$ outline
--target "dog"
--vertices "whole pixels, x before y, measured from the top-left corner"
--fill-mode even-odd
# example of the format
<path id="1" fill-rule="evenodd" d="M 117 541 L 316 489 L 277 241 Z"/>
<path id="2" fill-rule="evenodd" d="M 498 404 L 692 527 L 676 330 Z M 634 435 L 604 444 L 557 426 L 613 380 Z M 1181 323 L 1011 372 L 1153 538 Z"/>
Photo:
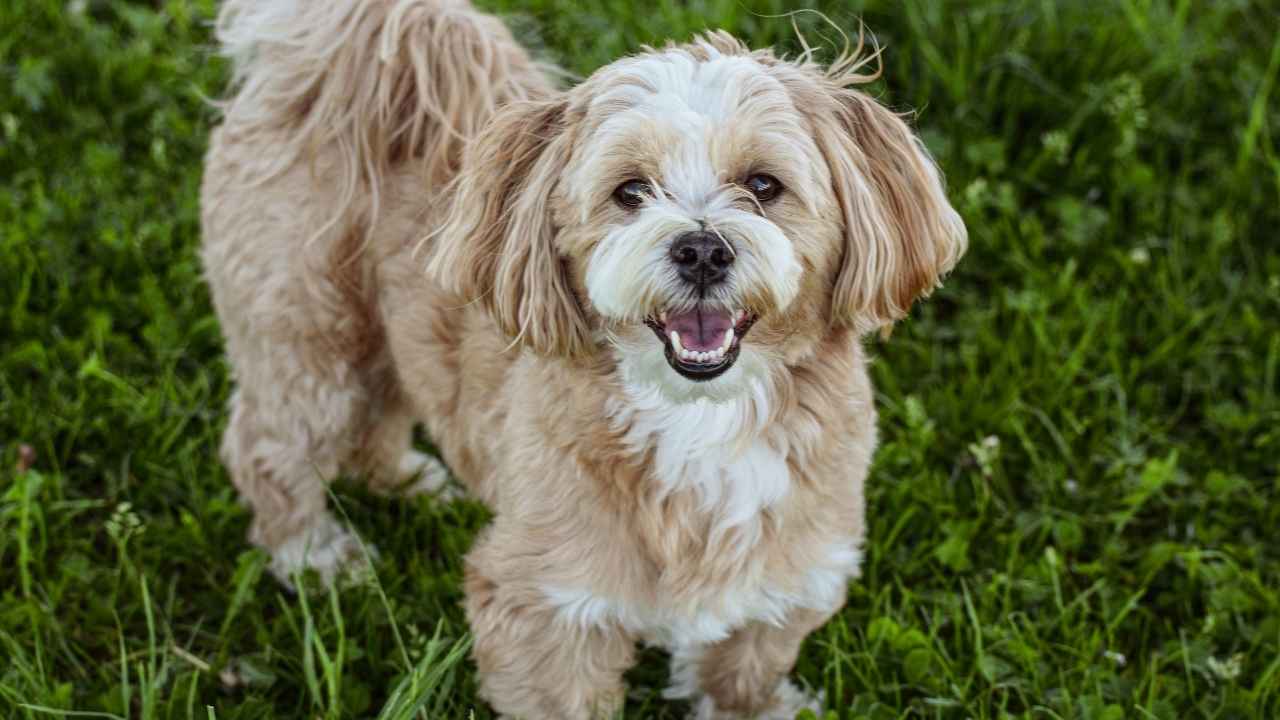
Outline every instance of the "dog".
<path id="1" fill-rule="evenodd" d="M 876 415 L 861 337 L 891 327 L 956 264 L 967 246 L 967 229 L 947 200 L 940 172 L 906 122 L 858 88 L 879 76 L 878 55 L 860 41 L 823 66 L 810 48 L 790 59 L 716 31 L 616 60 L 566 91 L 555 68 L 535 61 L 500 21 L 458 0 L 226 0 L 216 32 L 233 68 L 232 89 L 211 138 L 202 188 L 202 259 L 236 383 L 220 455 L 253 516 L 249 539 L 271 553 L 271 570 L 283 580 L 308 567 L 330 580 L 368 557 L 326 508 L 326 482 L 345 472 L 366 478 L 377 491 L 409 493 L 447 491 L 450 472 L 495 514 L 466 557 L 465 602 L 481 696 L 505 717 L 607 718 L 624 703 L 623 675 L 641 641 L 672 653 L 671 698 L 686 698 L 699 718 L 782 718 L 820 702 L 787 680 L 804 638 L 840 609 L 863 556 L 865 479 L 877 440 Z M 410 447 L 416 422 L 422 422 L 450 468 Z"/>

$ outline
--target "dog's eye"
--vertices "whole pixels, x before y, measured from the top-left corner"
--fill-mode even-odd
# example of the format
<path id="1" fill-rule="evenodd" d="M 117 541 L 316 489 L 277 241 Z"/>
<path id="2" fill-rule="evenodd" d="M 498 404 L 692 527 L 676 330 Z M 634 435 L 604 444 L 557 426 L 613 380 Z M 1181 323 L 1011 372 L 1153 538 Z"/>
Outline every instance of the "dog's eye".
<path id="1" fill-rule="evenodd" d="M 650 184 L 644 181 L 634 179 L 623 183 L 617 187 L 613 193 L 614 200 L 623 207 L 632 208 L 638 207 L 653 196 L 653 190 Z"/>
<path id="2" fill-rule="evenodd" d="M 774 199 L 782 192 L 783 186 L 779 180 L 772 176 L 764 174 L 760 174 L 748 177 L 744 184 L 747 189 L 761 202 L 766 202 Z"/>

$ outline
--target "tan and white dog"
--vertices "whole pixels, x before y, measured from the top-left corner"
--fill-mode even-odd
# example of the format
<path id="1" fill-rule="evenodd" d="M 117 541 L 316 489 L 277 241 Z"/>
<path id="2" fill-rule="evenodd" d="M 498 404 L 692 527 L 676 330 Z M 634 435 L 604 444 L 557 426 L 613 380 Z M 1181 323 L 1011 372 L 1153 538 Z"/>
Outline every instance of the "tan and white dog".
<path id="1" fill-rule="evenodd" d="M 636 641 L 662 644 L 673 653 L 672 697 L 688 698 L 702 718 L 787 717 L 813 702 L 786 680 L 803 639 L 843 605 L 848 580 L 858 575 L 864 531 L 863 484 L 876 442 L 876 416 L 860 336 L 898 321 L 966 249 L 966 228 L 946 199 L 938 170 L 903 120 L 854 87 L 874 79 L 860 45 L 823 68 L 807 52 L 792 60 L 749 48 L 722 31 L 618 60 L 567 91 L 555 87 L 555 69 L 534 63 L 499 21 L 458 0 L 228 0 L 219 19 L 219 38 L 234 64 L 234 90 L 208 152 L 203 189 L 203 258 L 237 384 L 222 453 L 233 480 L 254 512 L 251 540 L 269 550 L 278 577 L 309 567 L 330 578 L 361 556 L 357 542 L 326 510 L 326 481 L 349 469 L 383 489 L 437 490 L 447 481 L 443 465 L 410 449 L 413 423 L 422 421 L 458 479 L 496 514 L 467 557 L 466 597 L 482 694 L 502 715 L 534 719 L 605 717 L 618 709 Z"/>

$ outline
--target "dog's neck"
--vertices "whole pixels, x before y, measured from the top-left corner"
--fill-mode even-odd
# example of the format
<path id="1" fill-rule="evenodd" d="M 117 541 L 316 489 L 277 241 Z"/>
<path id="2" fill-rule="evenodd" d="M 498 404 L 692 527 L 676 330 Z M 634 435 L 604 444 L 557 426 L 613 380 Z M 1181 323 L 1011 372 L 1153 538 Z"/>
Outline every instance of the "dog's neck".
<path id="1" fill-rule="evenodd" d="M 690 400 L 675 400 L 653 383 L 623 383 L 621 395 L 610 404 L 610 421 L 636 456 L 646 456 L 657 496 L 683 492 L 696 493 L 699 506 L 716 515 L 715 525 L 724 530 L 750 521 L 787 496 L 791 483 L 785 435 L 772 426 L 777 422 L 778 391 L 763 379 L 753 378 L 734 396 L 723 399 L 700 397 Z"/>

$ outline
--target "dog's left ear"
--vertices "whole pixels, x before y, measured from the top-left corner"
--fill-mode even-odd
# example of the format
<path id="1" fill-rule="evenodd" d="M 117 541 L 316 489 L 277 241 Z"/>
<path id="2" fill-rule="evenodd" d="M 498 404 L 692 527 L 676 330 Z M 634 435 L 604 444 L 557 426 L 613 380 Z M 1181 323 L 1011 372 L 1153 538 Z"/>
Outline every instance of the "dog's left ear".
<path id="1" fill-rule="evenodd" d="M 450 216 L 436 237 L 428 271 L 438 283 L 467 302 L 477 302 L 487 309 L 501 330 L 516 343 L 547 355 L 576 356 L 590 352 L 590 328 L 571 285 L 565 262 L 555 244 L 555 229 L 549 203 L 567 161 L 571 139 L 567 136 L 566 101 L 562 98 L 514 103 L 502 108 L 470 146 L 452 188 Z"/>
<path id="2" fill-rule="evenodd" d="M 887 327 L 906 315 L 915 300 L 933 290 L 966 250 L 968 234 L 961 218 L 948 202 L 939 171 L 921 143 L 901 118 L 864 93 L 844 86 L 828 77 L 821 80 L 825 98 L 810 110 L 819 146 L 828 161 L 845 231 L 843 258 L 833 286 L 831 314 L 835 324 L 865 332 Z"/>

